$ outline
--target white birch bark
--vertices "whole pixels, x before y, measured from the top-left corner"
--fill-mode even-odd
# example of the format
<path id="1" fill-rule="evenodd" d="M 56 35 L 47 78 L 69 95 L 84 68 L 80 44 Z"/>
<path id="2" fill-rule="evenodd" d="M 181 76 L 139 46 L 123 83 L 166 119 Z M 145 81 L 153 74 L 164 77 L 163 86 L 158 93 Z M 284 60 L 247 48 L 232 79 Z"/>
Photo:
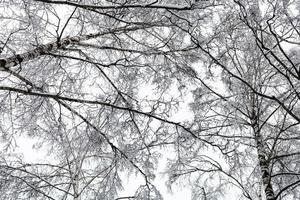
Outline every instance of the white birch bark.
<path id="1" fill-rule="evenodd" d="M 266 200 L 275 200 L 275 196 L 271 181 L 271 177 L 269 167 L 270 169 L 270 163 L 268 160 L 268 155 L 266 149 L 266 147 L 261 136 L 261 134 L 257 116 L 258 115 L 254 114 L 252 115 L 251 124 L 252 128 L 254 132 L 254 135 L 257 147 L 257 150 L 259 165 L 261 172 L 261 177 L 265 194 L 266 196 Z"/>
<path id="2" fill-rule="evenodd" d="M 0 59 L 0 71 L 4 71 L 18 65 L 23 63 L 24 62 L 32 60 L 49 53 L 52 53 L 60 49 L 63 49 L 70 45 L 75 45 L 79 43 L 80 42 L 99 37 L 105 35 L 113 33 L 124 32 L 128 32 L 140 29 L 144 29 L 151 26 L 144 25 L 142 26 L 122 27 L 102 32 L 88 34 L 84 35 L 69 37 L 64 38 L 59 41 L 52 42 L 47 44 L 41 45 L 34 49 L 24 53 L 18 54 L 15 55 L 7 58 L 4 58 Z"/>

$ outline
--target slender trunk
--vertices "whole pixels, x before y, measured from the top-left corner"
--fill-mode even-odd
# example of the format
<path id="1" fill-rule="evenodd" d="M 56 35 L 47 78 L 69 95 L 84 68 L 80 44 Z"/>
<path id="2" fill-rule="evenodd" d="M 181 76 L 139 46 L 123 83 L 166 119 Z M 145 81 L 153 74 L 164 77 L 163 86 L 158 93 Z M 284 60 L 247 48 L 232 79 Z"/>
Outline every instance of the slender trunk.
<path id="1" fill-rule="evenodd" d="M 271 182 L 271 178 L 269 169 L 270 163 L 267 158 L 268 156 L 266 151 L 266 147 L 262 139 L 261 134 L 259 128 L 258 122 L 256 117 L 255 117 L 251 119 L 251 122 L 255 137 L 255 139 L 257 147 L 257 151 L 258 155 L 259 165 L 261 172 L 261 177 L 263 185 L 267 200 L 275 200 L 275 196 L 273 188 Z"/>
<path id="2" fill-rule="evenodd" d="M 74 200 L 81 200 L 81 196 L 79 192 L 79 186 L 80 180 L 79 182 L 80 176 L 79 178 L 80 174 L 80 169 L 81 169 L 79 165 L 79 161 L 77 159 L 76 161 L 76 166 L 73 179 L 73 184 L 74 196 Z"/>
<path id="3" fill-rule="evenodd" d="M 78 175 L 76 175 L 73 185 L 74 193 L 74 200 L 81 200 L 81 195 L 79 193 L 79 184 Z"/>
<path id="4" fill-rule="evenodd" d="M 83 41 L 99 37 L 105 35 L 113 33 L 124 32 L 128 32 L 136 30 L 143 28 L 143 29 L 151 27 L 151 25 L 147 25 L 149 26 L 142 26 L 122 27 L 113 29 L 101 32 L 83 35 L 64 38 L 58 41 L 57 41 L 43 45 L 41 45 L 34 49 L 24 53 L 18 54 L 15 55 L 7 58 L 4 58 L 0 59 L 0 70 L 4 71 L 24 62 L 32 60 L 52 52 L 52 53 L 58 50 L 59 49 L 63 49 L 67 47 L 69 45 L 74 45 L 78 44 Z"/>
<path id="5" fill-rule="evenodd" d="M 49 43 L 44 45 L 40 45 L 40 46 L 34 49 L 24 53 L 15 55 L 4 59 L 0 59 L 0 69 L 4 68 L 10 68 L 27 61 L 32 60 L 48 53 L 57 51 L 57 50 L 61 48 L 62 49 L 66 47 L 71 44 L 78 44 L 80 41 L 95 37 L 97 35 L 95 34 L 91 34 L 89 35 L 78 36 L 72 37 L 68 37 L 56 42 Z"/>

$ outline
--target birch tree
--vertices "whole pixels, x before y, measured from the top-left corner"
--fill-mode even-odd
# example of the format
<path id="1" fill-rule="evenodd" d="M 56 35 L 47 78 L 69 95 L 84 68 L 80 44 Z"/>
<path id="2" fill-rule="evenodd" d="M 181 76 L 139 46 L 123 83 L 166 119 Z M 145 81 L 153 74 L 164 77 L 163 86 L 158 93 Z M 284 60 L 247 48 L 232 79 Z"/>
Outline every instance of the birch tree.
<path id="1" fill-rule="evenodd" d="M 299 199 L 299 161 L 297 150 L 299 146 L 297 133 L 299 129 L 298 110 L 298 100 L 297 61 L 294 56 L 297 51 L 297 29 L 295 25 L 297 12 L 293 8 L 299 3 L 282 1 L 271 2 L 249 1 L 236 1 L 227 3 L 220 15 L 219 22 L 213 28 L 213 32 L 208 35 L 206 40 L 200 39 L 198 35 L 186 30 L 190 35 L 192 40 L 207 57 L 206 65 L 208 73 L 218 68 L 215 78 L 222 77 L 222 81 L 227 87 L 219 94 L 210 90 L 217 98 L 213 98 L 204 105 L 200 98 L 207 96 L 207 92 L 199 89 L 195 94 L 196 102 L 192 105 L 196 115 L 199 119 L 200 128 L 196 127 L 195 131 L 208 130 L 213 123 L 219 124 L 220 129 L 214 130 L 209 134 L 205 131 L 202 136 L 215 142 L 217 146 L 223 145 L 228 153 L 223 156 L 226 161 L 219 163 L 213 162 L 213 168 L 206 169 L 199 163 L 190 166 L 188 162 L 183 164 L 187 170 L 177 175 L 197 174 L 199 178 L 192 182 L 197 184 L 195 198 L 221 198 L 213 197 L 219 190 L 220 196 L 228 184 L 230 188 L 234 186 L 241 191 L 242 198 L 251 199 Z M 218 173 L 220 184 L 207 184 L 203 186 L 202 182 L 197 182 L 205 177 L 203 172 Z M 199 154 L 193 155 L 193 159 L 199 158 Z M 289 44 L 295 45 L 291 51 Z M 215 88 L 210 84 L 209 89 Z M 206 118 L 208 123 L 204 123 Z"/>
<path id="2" fill-rule="evenodd" d="M 0 198 L 8 199 L 164 199 L 153 183 L 162 152 L 171 150 L 174 155 L 169 157 L 167 170 L 170 186 L 183 181 L 191 186 L 193 199 L 224 199 L 229 198 L 252 199 L 299 199 L 299 119 L 298 14 L 299 1 L 171 1 L 103 1 L 15 0 L 1 2 L 1 22 L 0 96 L 2 148 L 0 166 Z M 42 160 L 28 161 L 15 151 L 23 137 L 34 141 L 35 147 L 46 154 Z M 124 172 L 137 174 L 143 181 L 134 193 L 127 197 L 118 195 L 122 188 L 122 176 Z M 194 98 L 190 105 L 194 115 L 190 121 L 174 120 L 173 116 L 191 92 Z"/>
<path id="3" fill-rule="evenodd" d="M 182 123 L 171 120 L 169 116 L 178 106 L 182 92 L 193 71 L 187 64 L 195 55 L 186 53 L 196 47 L 185 40 L 185 34 L 172 24 L 176 21 L 177 25 L 188 26 L 186 19 L 202 20 L 206 18 L 214 4 L 202 4 L 186 1 L 105 1 L 97 3 L 90 1 L 19 1 L 1 1 L 1 25 L 5 28 L 1 29 L 1 57 L 0 61 L 1 77 L 1 131 L 3 151 L 1 151 L 1 198 L 12 199 L 162 199 L 161 195 L 152 183 L 162 147 L 176 146 L 177 138 L 182 136 L 174 133 L 185 133 L 197 140 L 201 140 Z M 35 161 L 28 161 L 15 152 L 22 137 L 29 138 L 35 142 L 35 146 L 41 151 L 47 153 L 43 159 Z M 118 192 L 122 189 L 122 181 L 119 174 L 123 172 L 135 172 L 144 182 L 135 193 L 127 197 L 118 196 Z M 175 95 L 170 90 L 176 90 Z"/>

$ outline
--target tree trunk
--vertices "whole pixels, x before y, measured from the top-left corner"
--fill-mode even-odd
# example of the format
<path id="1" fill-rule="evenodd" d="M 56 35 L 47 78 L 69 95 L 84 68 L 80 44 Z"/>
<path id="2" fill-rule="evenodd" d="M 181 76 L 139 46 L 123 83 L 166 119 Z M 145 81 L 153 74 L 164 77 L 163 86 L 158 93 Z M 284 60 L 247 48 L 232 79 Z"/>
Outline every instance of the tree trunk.
<path id="1" fill-rule="evenodd" d="M 34 49 L 24 53 L 18 54 L 15 55 L 7 58 L 4 58 L 0 59 L 0 71 L 4 71 L 24 62 L 32 60 L 52 52 L 52 53 L 60 49 L 66 48 L 69 45 L 75 45 L 80 43 L 80 42 L 99 37 L 105 35 L 113 33 L 123 32 L 127 32 L 137 30 L 142 28 L 144 29 L 148 27 L 151 27 L 151 25 L 145 26 L 146 25 L 142 26 L 122 27 L 101 32 L 88 34 L 84 35 L 69 37 L 67 37 L 58 41 L 57 41 L 43 45 L 41 45 Z"/>
<path id="2" fill-rule="evenodd" d="M 262 139 L 260 131 L 259 126 L 257 119 L 257 117 L 253 117 L 251 120 L 251 124 L 253 129 L 256 143 L 257 147 L 258 158 L 260 170 L 261 170 L 261 177 L 263 185 L 267 200 L 275 200 L 275 196 L 271 182 L 271 178 L 269 168 L 270 163 L 269 162 L 267 158 L 268 156 L 266 151 L 266 147 Z"/>

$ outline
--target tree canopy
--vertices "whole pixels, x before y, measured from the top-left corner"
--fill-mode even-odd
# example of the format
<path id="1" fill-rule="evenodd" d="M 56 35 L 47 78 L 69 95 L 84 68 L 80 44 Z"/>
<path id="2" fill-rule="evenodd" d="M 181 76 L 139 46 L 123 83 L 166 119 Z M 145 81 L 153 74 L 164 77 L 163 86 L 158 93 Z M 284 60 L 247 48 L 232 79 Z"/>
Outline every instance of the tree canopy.
<path id="1" fill-rule="evenodd" d="M 116 199 L 159 200 L 165 197 L 154 183 L 155 177 L 159 176 L 158 167 L 163 164 L 169 188 L 177 184 L 185 184 L 191 187 L 193 199 L 213 200 L 218 199 L 256 199 L 279 200 L 300 199 L 300 154 L 299 150 L 300 110 L 300 53 L 299 44 L 300 2 L 296 0 L 278 0 L 274 1 L 252 0 L 105 0 L 101 1 L 85 0 L 5 0 L 0 2 L 0 124 L 1 145 L 0 156 L 0 199 L 41 199 L 64 200 Z M 125 183 L 123 174 L 134 174 L 142 179 L 142 183 L 131 196 L 122 196 L 121 192 Z M 17 150 L 27 142 L 42 154 L 39 158 Z"/>

